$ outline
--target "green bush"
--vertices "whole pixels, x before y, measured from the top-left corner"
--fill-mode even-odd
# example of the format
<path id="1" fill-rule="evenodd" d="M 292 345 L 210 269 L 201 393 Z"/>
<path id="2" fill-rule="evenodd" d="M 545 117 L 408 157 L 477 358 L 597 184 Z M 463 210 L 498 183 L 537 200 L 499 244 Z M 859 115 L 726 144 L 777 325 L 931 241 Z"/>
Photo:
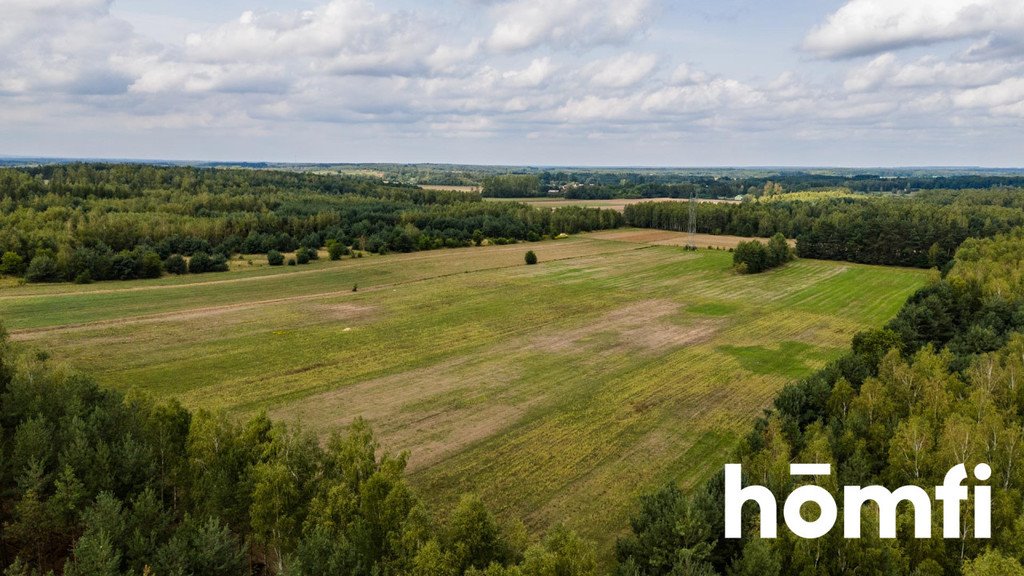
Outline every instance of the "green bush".
<path id="1" fill-rule="evenodd" d="M 193 274 L 205 273 L 210 271 L 211 261 L 211 257 L 206 252 L 195 252 L 192 256 L 188 264 L 188 271 Z"/>
<path id="2" fill-rule="evenodd" d="M 56 261 L 48 255 L 38 255 L 32 259 L 26 271 L 25 277 L 28 282 L 55 282 L 60 280 L 60 275 Z"/>
<path id="3" fill-rule="evenodd" d="M 7 251 L 0 258 L 0 274 L 14 276 L 20 275 L 24 270 L 24 262 L 21 256 L 15 252 Z"/>
<path id="4" fill-rule="evenodd" d="M 786 239 L 781 233 L 777 233 L 769 241 L 767 245 L 757 240 L 753 240 L 739 243 L 733 253 L 733 261 L 735 270 L 740 273 L 759 273 L 782 265 L 794 259 L 794 253 Z"/>
<path id="5" fill-rule="evenodd" d="M 733 255 L 733 264 L 737 272 L 742 273 L 756 274 L 764 271 L 770 268 L 770 257 L 768 249 L 763 243 L 757 240 L 753 240 L 745 242 L 741 242 L 737 245 Z"/>
<path id="6" fill-rule="evenodd" d="M 308 249 L 304 248 L 300 248 L 296 251 L 295 258 L 298 264 L 303 265 L 308 264 L 311 258 Z"/>
<path id="7" fill-rule="evenodd" d="M 767 248 L 769 253 L 771 266 L 779 266 L 788 262 L 794 259 L 794 251 L 789 245 L 786 239 L 781 233 L 776 233 L 769 241 Z"/>
<path id="8" fill-rule="evenodd" d="M 267 254 L 267 258 L 269 266 L 280 266 L 284 264 L 284 257 L 282 253 L 276 250 L 270 250 Z"/>
<path id="9" fill-rule="evenodd" d="M 168 273 L 177 275 L 186 274 L 188 271 L 188 265 L 183 257 L 178 254 L 173 254 L 164 261 L 164 268 Z"/>
<path id="10" fill-rule="evenodd" d="M 330 260 L 335 261 L 339 260 L 348 251 L 347 247 L 336 241 L 332 240 L 327 243 L 327 247 L 329 255 Z"/>
<path id="11" fill-rule="evenodd" d="M 188 267 L 189 272 L 194 274 L 212 272 L 224 272 L 228 270 L 227 258 L 222 254 L 218 254 L 210 255 L 204 252 L 196 252 L 190 259 Z"/>
<path id="12" fill-rule="evenodd" d="M 538 259 L 534 251 L 530 250 L 525 255 L 525 263 L 528 265 L 534 265 L 538 263 Z"/>
<path id="13" fill-rule="evenodd" d="M 142 256 L 139 276 L 142 278 L 159 278 L 163 272 L 163 264 L 158 254 L 153 251 L 147 251 Z"/>

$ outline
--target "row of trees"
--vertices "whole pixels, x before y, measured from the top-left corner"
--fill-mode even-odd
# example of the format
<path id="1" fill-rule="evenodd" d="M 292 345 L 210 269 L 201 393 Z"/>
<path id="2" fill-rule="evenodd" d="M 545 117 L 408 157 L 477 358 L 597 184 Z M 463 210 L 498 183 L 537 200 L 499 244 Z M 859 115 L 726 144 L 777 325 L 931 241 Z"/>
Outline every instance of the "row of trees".
<path id="1" fill-rule="evenodd" d="M 732 204 L 699 203 L 695 208 L 697 231 L 702 233 L 770 237 L 778 233 L 797 240 L 797 255 L 802 257 L 878 264 L 923 267 L 941 267 L 950 262 L 957 247 L 969 237 L 989 237 L 1024 224 L 1024 211 L 1015 205 L 1022 195 L 1019 189 L 988 191 L 974 199 L 974 191 L 938 193 L 917 198 L 868 197 L 863 199 L 849 198 L 828 198 L 817 200 L 781 200 Z M 688 230 L 690 210 L 688 204 L 676 202 L 644 202 L 625 207 L 626 225 L 682 231 Z M 954 202 L 949 196 L 973 199 Z"/>
<path id="2" fill-rule="evenodd" d="M 954 464 L 987 462 L 992 468 L 992 540 L 980 540 L 973 537 L 973 512 L 967 504 L 961 512 L 964 523 L 958 538 L 942 539 L 942 514 L 933 513 L 932 539 L 915 539 L 913 506 L 899 507 L 896 539 L 878 538 L 878 509 L 865 506 L 863 539 L 843 539 L 841 526 L 818 540 L 799 539 L 783 527 L 777 540 L 761 540 L 757 535 L 755 507 L 747 508 L 743 540 L 723 540 L 723 475 L 687 495 L 673 485 L 643 499 L 631 533 L 616 546 L 622 575 L 696 574 L 749 576 L 856 574 L 957 575 L 1024 574 L 1024 468 L 1018 465 L 1024 446 L 1024 391 L 1019 384 L 1024 364 L 1024 230 L 991 239 L 970 239 L 958 250 L 951 272 L 916 293 L 885 328 L 857 334 L 850 352 L 815 375 L 785 388 L 730 461 L 743 462 L 744 484 L 762 484 L 772 490 L 781 506 L 788 494 L 803 483 L 815 482 L 842 504 L 842 485 L 920 486 L 930 491 Z M 790 462 L 831 463 L 832 475 L 811 480 L 789 476 Z"/>
<path id="3" fill-rule="evenodd" d="M 0 566 L 8 576 L 31 576 L 52 571 L 70 576 L 171 575 L 237 576 L 253 574 L 453 575 L 474 574 L 519 576 L 584 575 L 595 573 L 595 548 L 567 529 L 556 528 L 532 544 L 520 522 L 499 523 L 476 496 L 466 496 L 440 519 L 426 508 L 404 479 L 406 456 L 383 453 L 368 426 L 360 420 L 323 442 L 310 434 L 259 416 L 240 424 L 221 415 L 189 411 L 174 403 L 162 404 L 100 388 L 88 378 L 49 363 L 44 355 L 19 352 L 0 335 L 0 556 Z"/>
<path id="4" fill-rule="evenodd" d="M 785 237 L 780 234 L 775 234 L 766 245 L 758 240 L 753 240 L 739 243 L 733 251 L 733 262 L 735 270 L 742 274 L 755 274 L 784 265 L 794 259 L 794 252 Z"/>
<path id="5" fill-rule="evenodd" d="M 102 244 L 92 248 L 81 247 L 71 251 L 63 251 L 56 255 L 49 251 L 39 251 L 27 266 L 19 253 L 5 252 L 0 258 L 0 274 L 12 276 L 23 276 L 28 282 L 48 282 L 71 281 L 78 283 L 87 283 L 98 280 L 125 280 L 145 278 L 158 278 L 165 272 L 173 274 L 219 272 L 228 271 L 227 257 L 218 253 L 195 252 L 188 260 L 179 254 L 172 254 L 163 260 L 158 252 L 146 246 L 140 246 L 132 250 L 125 250 L 117 253 Z"/>
<path id="6" fill-rule="evenodd" d="M 482 202 L 479 195 L 381 184 L 367 179 L 288 172 L 118 165 L 68 165 L 0 170 L 0 273 L 19 276 L 36 269 L 30 281 L 73 280 L 86 272 L 93 280 L 146 277 L 173 255 L 193 256 L 202 252 L 210 256 L 294 251 L 301 247 L 315 249 L 333 244 L 375 253 L 400 252 L 470 245 L 483 239 L 538 240 L 545 236 L 620 226 L 622 215 L 590 208 L 569 207 L 552 210 L 511 203 Z M 133 265 L 144 259 L 152 266 Z"/>

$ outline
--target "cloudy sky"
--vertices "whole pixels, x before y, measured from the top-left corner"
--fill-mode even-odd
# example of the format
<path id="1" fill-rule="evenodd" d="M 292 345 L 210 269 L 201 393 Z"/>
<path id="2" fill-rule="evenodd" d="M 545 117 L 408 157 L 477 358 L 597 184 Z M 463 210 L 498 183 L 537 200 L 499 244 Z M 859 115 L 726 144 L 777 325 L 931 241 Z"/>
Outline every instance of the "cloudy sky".
<path id="1" fill-rule="evenodd" d="M 0 155 L 217 160 L 699 166 L 723 165 L 854 166 L 935 165 L 1023 166 L 1024 157 L 1024 2 L 1013 0 L 445 0 L 0 0 Z"/>

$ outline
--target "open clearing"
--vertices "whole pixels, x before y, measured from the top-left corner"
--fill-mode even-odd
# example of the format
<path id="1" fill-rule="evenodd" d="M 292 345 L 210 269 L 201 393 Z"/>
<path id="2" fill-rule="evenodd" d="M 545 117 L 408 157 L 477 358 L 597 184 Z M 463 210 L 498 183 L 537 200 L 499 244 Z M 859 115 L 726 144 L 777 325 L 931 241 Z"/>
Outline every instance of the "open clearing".
<path id="1" fill-rule="evenodd" d="M 718 471 L 739 438 L 784 383 L 810 373 L 846 349 L 855 331 L 883 324 L 927 277 L 926 271 L 804 260 L 760 275 L 742 276 L 730 272 L 731 254 L 722 250 L 684 251 L 685 233 L 625 229 L 525 245 L 493 246 L 325 262 L 297 268 L 251 267 L 223 274 L 92 285 L 25 286 L 0 289 L 0 317 L 15 339 L 49 349 L 54 357 L 96 375 L 102 383 L 120 389 L 140 388 L 160 398 L 176 397 L 189 407 L 219 409 L 242 418 L 264 410 L 324 434 L 362 415 L 370 420 L 388 450 L 409 450 L 411 478 L 424 497 L 440 508 L 452 505 L 460 492 L 476 491 L 500 514 L 518 515 L 536 530 L 563 519 L 609 551 L 611 538 L 624 529 L 636 496 L 672 478 L 690 486 Z M 522 265 L 523 252 L 536 251 L 540 265 Z"/>
<path id="2" fill-rule="evenodd" d="M 626 206 L 643 202 L 688 202 L 687 198 L 646 198 L 624 199 L 568 199 L 555 197 L 551 198 L 484 198 L 488 201 L 515 201 L 540 207 L 555 208 L 565 206 L 580 206 L 610 209 L 623 213 Z M 697 202 L 716 203 L 739 203 L 739 201 L 731 199 L 715 199 L 699 198 Z"/>
<path id="3" fill-rule="evenodd" d="M 452 191 L 471 193 L 480 192 L 481 188 L 480 186 L 470 185 L 420 185 L 421 189 L 429 190 Z"/>
<path id="4" fill-rule="evenodd" d="M 677 232 L 651 229 L 619 229 L 592 233 L 591 238 L 664 246 L 685 246 L 691 243 L 691 237 L 687 234 Z M 702 234 L 693 234 L 692 243 L 699 248 L 731 249 L 736 247 L 739 243 L 752 240 L 752 238 L 735 236 Z M 766 244 L 769 239 L 765 238 L 755 238 Z M 790 240 L 789 244 L 795 247 L 795 240 Z"/>

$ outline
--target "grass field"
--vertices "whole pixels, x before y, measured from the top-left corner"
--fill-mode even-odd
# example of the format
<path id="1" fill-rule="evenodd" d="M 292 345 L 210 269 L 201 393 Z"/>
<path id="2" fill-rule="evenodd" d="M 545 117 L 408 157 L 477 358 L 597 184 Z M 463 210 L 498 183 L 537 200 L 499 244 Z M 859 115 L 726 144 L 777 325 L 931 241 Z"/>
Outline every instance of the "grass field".
<path id="1" fill-rule="evenodd" d="M 855 331 L 883 324 L 927 277 L 924 271 L 805 260 L 760 275 L 738 276 L 730 270 L 731 254 L 721 250 L 686 251 L 672 245 L 674 233 L 624 230 L 533 244 L 460 249 L 317 263 L 301 268 L 244 267 L 230 273 L 123 283 L 11 287 L 0 290 L 0 317 L 15 339 L 48 349 L 56 361 L 66 361 L 118 389 L 141 388 L 158 397 L 178 397 L 188 406 L 221 409 L 241 418 L 264 410 L 323 434 L 363 415 L 371 421 L 387 449 L 411 451 L 410 476 L 425 498 L 441 509 L 452 504 L 459 492 L 476 491 L 499 513 L 519 515 L 535 530 L 562 520 L 598 541 L 606 554 L 639 494 L 672 478 L 691 486 L 719 470 L 738 439 L 784 383 L 812 372 L 846 348 Z M 534 249 L 542 262 L 532 267 L 521 264 L 524 251 Z"/>

